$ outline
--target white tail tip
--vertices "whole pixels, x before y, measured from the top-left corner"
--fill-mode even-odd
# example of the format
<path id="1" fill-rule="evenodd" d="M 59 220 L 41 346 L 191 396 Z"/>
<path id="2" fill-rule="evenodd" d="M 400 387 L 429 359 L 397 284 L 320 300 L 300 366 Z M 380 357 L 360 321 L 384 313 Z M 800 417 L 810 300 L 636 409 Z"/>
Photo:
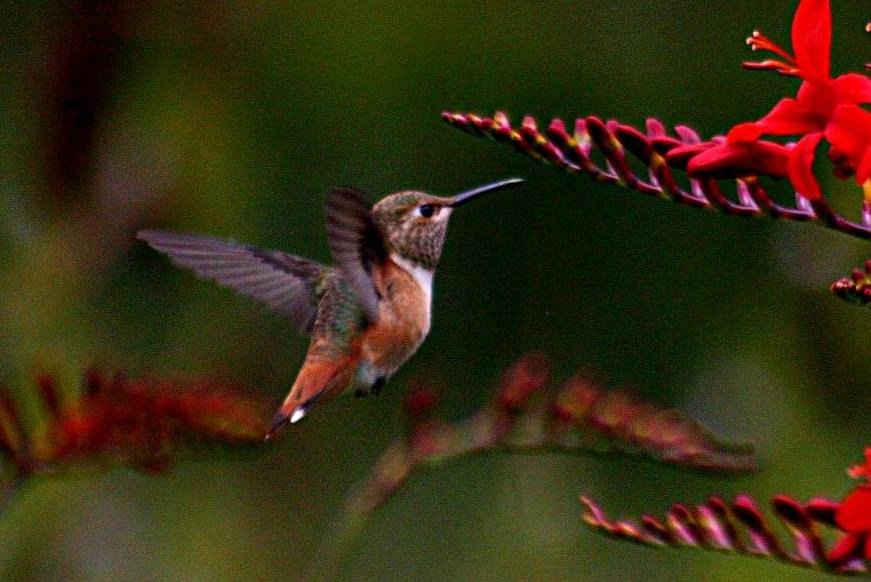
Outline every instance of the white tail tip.
<path id="1" fill-rule="evenodd" d="M 305 406 L 298 406 L 291 414 L 289 422 L 292 424 L 298 423 L 301 419 L 305 417 L 307 411 Z"/>

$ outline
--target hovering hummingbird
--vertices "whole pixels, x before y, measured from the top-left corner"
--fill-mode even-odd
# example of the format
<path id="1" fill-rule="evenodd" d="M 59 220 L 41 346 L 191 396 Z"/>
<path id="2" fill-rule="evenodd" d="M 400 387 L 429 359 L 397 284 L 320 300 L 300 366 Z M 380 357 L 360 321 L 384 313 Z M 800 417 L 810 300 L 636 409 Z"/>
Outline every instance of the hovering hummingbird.
<path id="1" fill-rule="evenodd" d="M 358 396 L 379 392 L 384 383 L 416 352 L 430 330 L 433 275 L 442 251 L 451 211 L 486 193 L 521 184 L 523 179 L 513 178 L 488 184 L 450 197 L 440 197 L 413 190 L 401 191 L 387 196 L 370 209 L 363 192 L 352 188 L 337 188 L 327 193 L 326 210 L 328 243 L 336 265 L 332 267 L 282 252 L 199 235 L 147 230 L 140 231 L 137 237 L 168 256 L 175 264 L 192 269 L 197 274 L 263 302 L 288 317 L 301 330 L 312 335 L 306 358 L 287 396 L 274 418 L 269 437 L 286 423 L 298 423 L 316 401 L 353 389 Z"/>

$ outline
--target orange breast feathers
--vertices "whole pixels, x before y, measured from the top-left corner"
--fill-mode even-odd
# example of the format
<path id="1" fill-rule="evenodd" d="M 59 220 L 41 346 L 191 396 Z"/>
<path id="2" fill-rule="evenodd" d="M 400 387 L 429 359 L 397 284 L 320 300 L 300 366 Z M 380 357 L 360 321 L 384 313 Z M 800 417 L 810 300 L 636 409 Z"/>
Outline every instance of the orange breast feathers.
<path id="1" fill-rule="evenodd" d="M 364 331 L 362 341 L 362 354 L 382 373 L 391 374 L 409 358 L 413 355 L 426 336 L 430 327 L 431 281 L 431 272 L 428 280 L 400 265 L 392 258 L 374 273 L 374 282 L 382 298 L 379 307 L 379 320 Z"/>

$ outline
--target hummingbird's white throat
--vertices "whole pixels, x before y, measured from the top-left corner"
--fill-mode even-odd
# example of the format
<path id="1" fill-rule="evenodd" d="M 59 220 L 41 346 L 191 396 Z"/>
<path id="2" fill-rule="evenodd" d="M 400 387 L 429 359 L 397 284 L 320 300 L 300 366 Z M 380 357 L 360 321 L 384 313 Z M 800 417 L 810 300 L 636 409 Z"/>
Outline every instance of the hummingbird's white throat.
<path id="1" fill-rule="evenodd" d="M 395 253 L 391 253 L 390 259 L 410 274 L 411 274 L 423 291 L 426 297 L 428 310 L 432 302 L 432 290 L 434 271 L 426 268 Z"/>

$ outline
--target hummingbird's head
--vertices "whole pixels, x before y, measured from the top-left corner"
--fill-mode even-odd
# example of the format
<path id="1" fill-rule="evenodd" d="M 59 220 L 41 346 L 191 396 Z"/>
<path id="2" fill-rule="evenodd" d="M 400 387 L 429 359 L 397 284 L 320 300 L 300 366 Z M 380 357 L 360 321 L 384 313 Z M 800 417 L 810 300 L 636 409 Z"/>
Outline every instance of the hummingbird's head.
<path id="1" fill-rule="evenodd" d="M 449 219 L 454 209 L 486 193 L 505 188 L 522 183 L 522 179 L 512 178 L 473 189 L 451 197 L 434 196 L 420 191 L 402 191 L 389 195 L 377 203 L 372 209 L 372 216 L 381 233 L 388 253 L 393 253 L 422 267 L 431 270 L 435 268 L 441 255 Z"/>

